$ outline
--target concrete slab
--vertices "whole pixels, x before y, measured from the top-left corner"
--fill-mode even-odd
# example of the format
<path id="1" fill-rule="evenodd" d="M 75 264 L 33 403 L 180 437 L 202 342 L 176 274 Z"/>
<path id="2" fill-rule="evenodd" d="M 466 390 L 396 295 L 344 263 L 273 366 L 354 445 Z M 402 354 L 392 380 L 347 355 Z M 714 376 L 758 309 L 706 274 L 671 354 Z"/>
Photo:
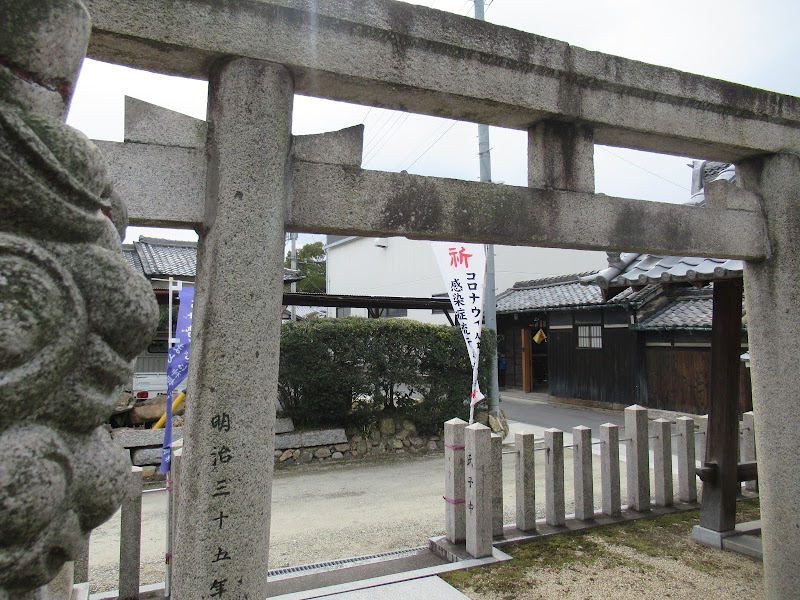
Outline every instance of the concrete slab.
<path id="1" fill-rule="evenodd" d="M 722 539 L 722 546 L 723 550 L 729 551 L 744 555 L 763 562 L 763 555 L 762 544 L 760 536 L 742 534 L 738 534 Z"/>
<path id="2" fill-rule="evenodd" d="M 358 598 L 409 598 L 414 599 L 441 598 L 446 599 L 451 597 L 446 596 L 426 595 L 406 595 L 401 588 L 392 588 L 395 584 L 426 579 L 435 579 L 437 575 L 451 571 L 486 565 L 511 560 L 511 556 L 493 547 L 491 556 L 478 559 L 469 559 L 457 562 L 374 578 L 350 583 L 272 597 L 271 600 L 309 600 L 313 598 L 331 597 Z M 380 596 L 376 595 L 381 588 L 387 588 L 394 591 L 394 595 Z M 369 593 L 363 596 L 347 596 L 346 594 L 362 590 Z M 452 598 L 467 598 L 463 596 L 452 596 Z"/>
<path id="3" fill-rule="evenodd" d="M 460 600 L 469 598 L 438 577 L 433 576 L 376 587 L 335 594 L 327 597 L 344 600 L 394 600 L 398 598 L 409 600 Z"/>

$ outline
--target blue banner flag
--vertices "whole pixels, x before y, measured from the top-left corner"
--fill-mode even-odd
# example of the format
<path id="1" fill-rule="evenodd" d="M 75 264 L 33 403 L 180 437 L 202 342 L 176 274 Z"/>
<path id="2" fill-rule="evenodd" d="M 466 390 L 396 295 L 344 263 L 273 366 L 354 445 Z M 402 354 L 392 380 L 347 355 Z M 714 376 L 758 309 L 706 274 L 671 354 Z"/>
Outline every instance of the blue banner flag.
<path id="1" fill-rule="evenodd" d="M 160 473 L 164 474 L 169 471 L 171 463 L 172 428 L 172 407 L 174 390 L 185 380 L 188 372 L 191 338 L 194 286 L 183 285 L 179 293 L 179 306 L 176 333 L 177 343 L 168 350 L 166 420 Z"/>

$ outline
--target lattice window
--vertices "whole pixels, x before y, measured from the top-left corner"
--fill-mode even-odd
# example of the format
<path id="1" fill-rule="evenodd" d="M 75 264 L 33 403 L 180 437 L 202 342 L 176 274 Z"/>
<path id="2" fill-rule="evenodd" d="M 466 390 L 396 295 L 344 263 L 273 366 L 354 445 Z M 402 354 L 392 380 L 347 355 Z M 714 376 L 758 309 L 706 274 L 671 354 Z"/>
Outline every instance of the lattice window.
<path id="1" fill-rule="evenodd" d="M 602 348 L 602 325 L 578 325 L 578 348 L 587 348 L 598 349 Z"/>

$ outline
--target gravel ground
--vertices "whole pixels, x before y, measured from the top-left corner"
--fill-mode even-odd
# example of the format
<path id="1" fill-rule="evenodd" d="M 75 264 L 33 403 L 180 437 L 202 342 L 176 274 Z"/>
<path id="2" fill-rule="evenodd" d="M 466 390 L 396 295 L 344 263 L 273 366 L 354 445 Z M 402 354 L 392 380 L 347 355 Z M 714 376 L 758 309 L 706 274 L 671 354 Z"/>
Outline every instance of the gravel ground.
<path id="1" fill-rule="evenodd" d="M 441 452 L 432 455 L 305 465 L 276 470 L 273 482 L 272 515 L 269 568 L 273 569 L 424 546 L 430 537 L 444 534 L 444 457 Z M 164 551 L 166 500 L 163 492 L 151 492 L 143 495 L 142 553 L 141 584 L 157 583 L 164 580 Z M 92 533 L 90 553 L 90 577 L 92 592 L 116 589 L 119 548 L 119 513 Z M 508 454 L 504 459 L 504 521 L 514 522 L 514 457 Z M 544 453 L 538 451 L 536 468 L 538 473 L 544 473 Z M 572 495 L 572 477 L 566 477 L 567 499 Z M 543 479 L 536 490 L 537 498 L 544 498 Z M 571 474 L 572 464 L 568 458 L 565 463 L 566 472 Z M 567 500 L 567 512 L 571 511 L 571 502 Z"/>
<path id="2" fill-rule="evenodd" d="M 269 569 L 300 565 L 427 545 L 427 538 L 444 533 L 442 500 L 444 463 L 443 454 L 424 457 L 331 463 L 276 470 L 273 486 L 273 510 Z M 685 570 L 679 561 L 663 562 L 643 555 L 641 562 L 623 567 L 611 565 L 598 570 L 529 573 L 531 587 L 520 598 L 587 598 L 626 597 L 649 598 L 718 597 L 704 594 L 702 590 L 714 590 L 733 598 L 743 597 L 741 590 L 748 589 L 747 598 L 760 598 L 760 565 L 736 555 L 721 553 L 728 573 L 723 578 Z M 156 583 L 164 580 L 164 546 L 165 496 L 163 492 L 152 492 L 143 496 L 143 519 L 141 584 Z M 119 514 L 92 533 L 90 561 L 90 578 L 93 592 L 117 589 Z M 504 463 L 505 522 L 514 522 L 514 456 L 505 456 Z M 476 599 L 498 599 L 506 596 L 471 590 L 467 594 Z M 544 453 L 537 453 L 537 473 L 543 473 Z M 687 540 L 686 548 L 700 553 L 708 551 Z M 572 494 L 570 475 L 565 478 L 567 500 Z M 536 488 L 540 513 L 545 490 Z M 564 470 L 571 475 L 572 467 L 568 454 Z"/>

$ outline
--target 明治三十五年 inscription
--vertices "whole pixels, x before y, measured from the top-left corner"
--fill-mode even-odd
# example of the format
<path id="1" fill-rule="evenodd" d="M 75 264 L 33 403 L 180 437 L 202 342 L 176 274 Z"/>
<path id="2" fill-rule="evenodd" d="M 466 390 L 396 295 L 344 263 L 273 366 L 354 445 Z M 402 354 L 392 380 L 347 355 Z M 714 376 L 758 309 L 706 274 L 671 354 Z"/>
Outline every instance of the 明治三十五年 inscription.
<path id="1" fill-rule="evenodd" d="M 217 507 L 211 520 L 214 524 L 212 528 L 212 535 L 219 538 L 213 542 L 217 549 L 211 549 L 209 558 L 214 570 L 211 584 L 209 597 L 220 598 L 235 591 L 229 588 L 229 581 L 237 581 L 231 578 L 225 568 L 236 561 L 228 549 L 226 533 L 230 520 L 234 516 L 230 511 L 231 506 L 227 501 L 233 490 L 232 480 L 225 471 L 234 459 L 234 453 L 226 441 L 227 435 L 231 430 L 233 421 L 229 412 L 221 412 L 213 415 L 209 422 L 211 436 L 215 436 L 220 443 L 214 445 L 211 454 L 211 464 L 214 476 L 213 484 L 210 488 L 211 497 L 216 499 Z"/>

